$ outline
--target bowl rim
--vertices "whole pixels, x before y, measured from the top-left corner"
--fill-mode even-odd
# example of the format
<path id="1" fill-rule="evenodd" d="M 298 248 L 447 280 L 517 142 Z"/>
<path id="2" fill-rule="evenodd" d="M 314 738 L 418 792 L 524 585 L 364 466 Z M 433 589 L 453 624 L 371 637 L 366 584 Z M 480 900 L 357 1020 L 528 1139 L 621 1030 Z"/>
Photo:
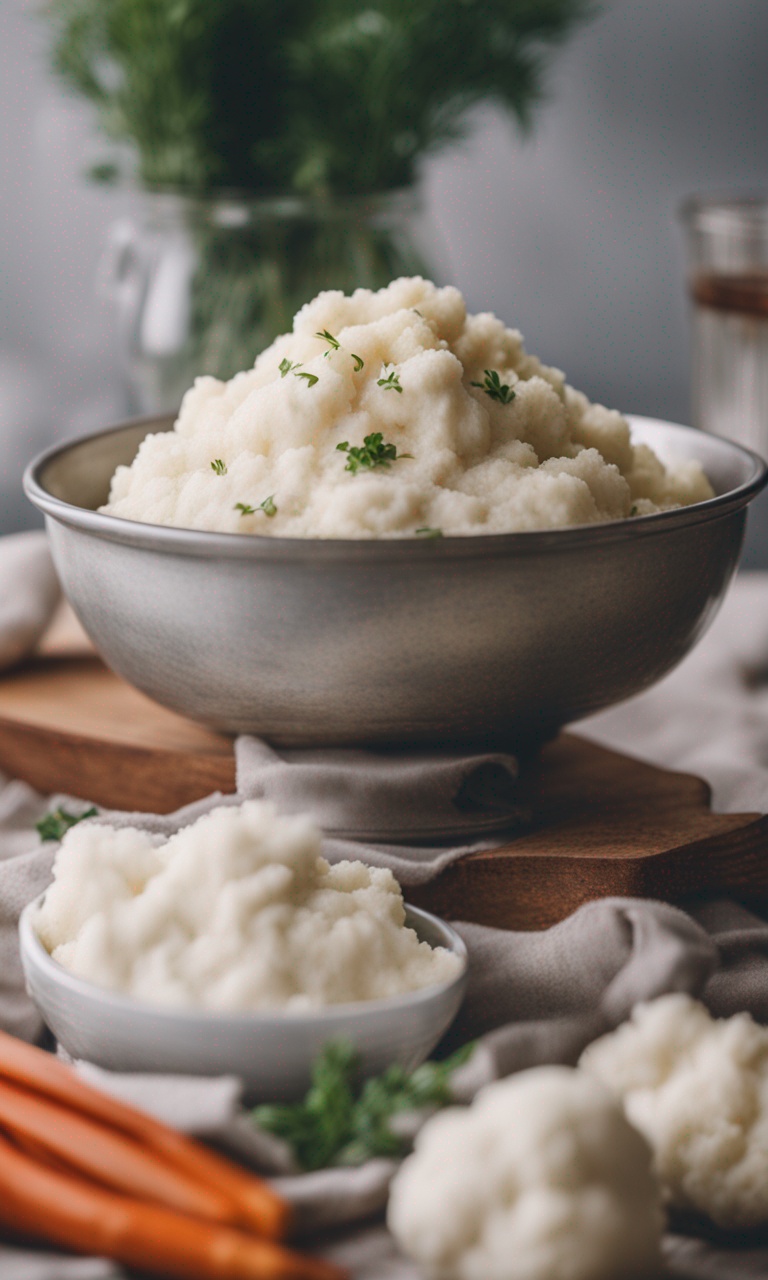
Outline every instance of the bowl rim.
<path id="1" fill-rule="evenodd" d="M 22 964 L 26 974 L 27 967 L 37 970 L 60 990 L 96 1005 L 100 1004 L 116 1012 L 144 1018 L 170 1020 L 177 1023 L 194 1021 L 214 1030 L 226 1024 L 248 1027 L 291 1025 L 300 1026 L 318 1022 L 346 1021 L 349 1017 L 364 1018 L 428 1004 L 464 986 L 469 973 L 469 957 L 465 942 L 448 922 L 421 908 L 405 903 L 407 925 L 410 918 L 436 926 L 446 941 L 439 944 L 462 960 L 461 970 L 452 979 L 398 995 L 379 999 L 333 1004 L 309 1010 L 230 1011 L 157 1005 L 108 989 L 72 973 L 54 959 L 38 936 L 33 925 L 33 917 L 45 897 L 46 889 L 22 909 L 18 926 Z"/>
<path id="2" fill-rule="evenodd" d="M 58 522 L 123 545 L 203 558 L 287 560 L 399 560 L 437 556 L 441 558 L 505 556 L 575 548 L 586 542 L 593 544 L 655 535 L 673 527 L 688 526 L 718 518 L 744 506 L 768 483 L 768 463 L 757 453 L 726 438 L 666 420 L 627 414 L 630 426 L 661 428 L 687 436 L 703 437 L 750 465 L 746 481 L 710 499 L 651 515 L 551 529 L 475 535 L 445 535 L 438 538 L 408 537 L 350 539 L 266 536 L 255 534 L 223 533 L 140 522 L 82 507 L 52 495 L 41 483 L 46 467 L 69 451 L 123 431 L 163 423 L 163 431 L 173 428 L 174 414 L 157 414 L 131 418 L 103 429 L 51 446 L 33 458 L 24 471 L 23 486 L 26 496 L 42 513 Z"/>

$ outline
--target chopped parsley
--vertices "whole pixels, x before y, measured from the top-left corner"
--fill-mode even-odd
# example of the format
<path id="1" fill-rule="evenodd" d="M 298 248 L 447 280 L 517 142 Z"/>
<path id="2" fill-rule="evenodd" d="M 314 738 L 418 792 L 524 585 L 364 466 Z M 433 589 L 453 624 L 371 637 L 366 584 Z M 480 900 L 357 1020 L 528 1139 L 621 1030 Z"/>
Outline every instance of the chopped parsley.
<path id="1" fill-rule="evenodd" d="M 364 366 L 364 360 L 358 355 L 354 353 L 351 353 L 352 358 L 355 363 L 355 372 L 360 371 Z"/>
<path id="2" fill-rule="evenodd" d="M 501 383 L 499 375 L 496 371 L 485 370 L 483 383 L 474 381 L 470 384 L 481 389 L 492 399 L 497 400 L 503 404 L 509 404 L 515 397 L 515 392 L 511 386 Z"/>
<path id="3" fill-rule="evenodd" d="M 84 820 L 98 815 L 98 810 L 94 805 L 78 815 L 73 814 L 61 806 L 47 814 L 35 824 L 40 837 L 41 841 L 60 841 L 68 830 L 75 825 Z"/>
<path id="4" fill-rule="evenodd" d="M 351 1044 L 342 1041 L 326 1044 L 313 1065 L 311 1087 L 302 1102 L 292 1104 L 261 1105 L 251 1113 L 252 1120 L 258 1127 L 279 1137 L 289 1144 L 302 1170 L 315 1170 L 329 1166 L 358 1165 L 374 1157 L 403 1157 L 411 1146 L 411 1139 L 398 1126 L 396 1117 L 405 1113 L 437 1110 L 452 1103 L 451 1074 L 468 1060 L 475 1046 L 471 1043 L 442 1061 L 428 1061 L 410 1072 L 397 1063 L 381 1074 L 356 1087 L 360 1059 Z"/>
<path id="5" fill-rule="evenodd" d="M 332 352 L 340 349 L 340 343 L 327 329 L 315 333 L 315 336 L 328 344 L 330 349 L 324 353 L 327 358 Z"/>
<path id="6" fill-rule="evenodd" d="M 227 468 L 222 459 L 216 459 L 210 462 L 211 467 L 216 475 L 222 476 L 227 474 Z"/>
<path id="7" fill-rule="evenodd" d="M 300 368 L 300 362 L 293 363 L 286 357 L 280 363 L 279 368 L 282 378 L 285 378 L 290 371 Z"/>
<path id="8" fill-rule="evenodd" d="M 318 376 L 308 372 L 298 372 L 293 375 L 296 377 L 305 379 L 310 387 L 314 386 L 319 380 Z"/>
<path id="9" fill-rule="evenodd" d="M 255 514 L 261 510 L 269 519 L 277 514 L 278 509 L 274 501 L 274 495 L 270 495 L 255 507 L 241 502 L 235 504 L 234 509 L 239 510 L 242 516 Z"/>
<path id="10" fill-rule="evenodd" d="M 442 529 L 426 526 L 420 528 L 415 531 L 417 536 L 422 536 L 429 539 L 434 539 L 441 538 L 443 535 Z"/>
<path id="11" fill-rule="evenodd" d="M 393 368 L 387 376 L 384 376 L 384 369 L 382 369 L 382 375 L 377 381 L 377 385 L 386 389 L 391 389 L 401 393 L 403 389 L 399 381 L 399 377 L 397 373 Z"/>
<path id="12" fill-rule="evenodd" d="M 396 445 L 384 442 L 382 432 L 376 432 L 364 437 L 364 442 L 362 446 L 350 446 L 347 440 L 336 445 L 336 450 L 348 454 L 345 470 L 355 474 L 362 468 L 373 469 L 379 467 L 389 467 L 393 461 L 403 458 L 411 458 L 410 454 L 398 454 Z"/>

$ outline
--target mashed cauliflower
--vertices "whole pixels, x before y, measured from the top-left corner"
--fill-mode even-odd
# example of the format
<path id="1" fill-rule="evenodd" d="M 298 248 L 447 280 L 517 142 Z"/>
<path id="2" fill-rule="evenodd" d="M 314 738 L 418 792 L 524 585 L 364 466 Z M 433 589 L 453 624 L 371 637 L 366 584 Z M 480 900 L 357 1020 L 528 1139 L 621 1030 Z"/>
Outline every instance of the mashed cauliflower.
<path id="1" fill-rule="evenodd" d="M 387 1223 L 404 1250 L 419 1263 L 428 1277 L 452 1280 L 632 1280 L 658 1274 L 661 1222 L 659 1189 L 651 1170 L 651 1153 L 645 1140 L 629 1125 L 611 1094 L 587 1075 L 564 1067 L 546 1067 L 523 1072 L 482 1089 L 470 1108 L 445 1110 L 428 1121 L 416 1139 L 414 1154 L 405 1161 L 392 1184 Z"/>
<path id="2" fill-rule="evenodd" d="M 747 1012 L 722 1020 L 713 1019 L 703 1005 L 684 994 L 672 994 L 636 1008 L 631 1020 L 587 1048 L 579 1065 L 622 1097 L 628 1117 L 654 1148 L 656 1167 L 670 1204 L 707 1215 L 720 1227 L 740 1229 L 768 1225 L 768 1028 L 757 1025 Z"/>
<path id="3" fill-rule="evenodd" d="M 320 855 L 320 832 L 307 817 L 279 817 L 270 803 L 251 801 L 238 807 L 220 807 L 167 839 L 137 829 L 85 823 L 72 828 L 65 836 L 55 862 L 54 880 L 35 919 L 35 931 L 55 960 L 74 973 L 110 989 L 162 1006 L 234 1011 L 277 1009 L 299 1011 L 345 1002 L 385 998 L 454 979 L 464 962 L 444 948 L 432 948 L 405 925 L 402 893 L 390 871 L 347 861 L 331 867 Z"/>
<path id="4" fill-rule="evenodd" d="M 147 436 L 131 466 L 118 467 L 104 512 L 139 521 L 211 531 L 314 538 L 385 538 L 447 534 L 470 535 L 555 528 L 648 514 L 712 497 L 712 490 L 699 465 L 691 460 L 667 471 L 649 447 L 631 445 L 628 425 L 619 413 L 594 404 L 565 383 L 563 375 L 526 352 L 520 335 L 489 313 L 467 315 L 463 297 L 454 287 L 438 288 L 418 277 L 399 279 L 381 291 L 323 292 L 296 314 L 293 332 L 280 337 L 258 357 L 254 368 L 223 383 L 211 377 L 199 377 L 184 399 L 174 431 Z"/>

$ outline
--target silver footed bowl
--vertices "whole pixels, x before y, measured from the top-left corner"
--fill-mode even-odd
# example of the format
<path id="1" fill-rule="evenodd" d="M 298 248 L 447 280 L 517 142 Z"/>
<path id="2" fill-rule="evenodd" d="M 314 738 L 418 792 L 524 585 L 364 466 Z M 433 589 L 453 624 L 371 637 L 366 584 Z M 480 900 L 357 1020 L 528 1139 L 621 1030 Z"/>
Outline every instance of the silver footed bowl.
<path id="1" fill-rule="evenodd" d="M 432 539 L 312 540 L 209 533 L 140 523 L 98 513 L 117 465 L 130 463 L 146 433 L 171 429 L 171 417 L 133 421 L 48 450 L 30 464 L 24 480 L 27 496 L 45 515 L 53 557 L 67 598 L 107 664 L 154 700 L 220 731 L 255 733 L 280 746 L 434 744 L 523 748 L 547 739 L 563 726 L 652 686 L 682 659 L 710 625 L 736 568 L 743 539 L 747 505 L 766 483 L 766 464 L 756 455 L 721 438 L 660 421 L 632 418 L 633 440 L 648 443 L 663 460 L 698 458 L 717 493 L 714 499 L 657 515 L 549 531 Z"/>

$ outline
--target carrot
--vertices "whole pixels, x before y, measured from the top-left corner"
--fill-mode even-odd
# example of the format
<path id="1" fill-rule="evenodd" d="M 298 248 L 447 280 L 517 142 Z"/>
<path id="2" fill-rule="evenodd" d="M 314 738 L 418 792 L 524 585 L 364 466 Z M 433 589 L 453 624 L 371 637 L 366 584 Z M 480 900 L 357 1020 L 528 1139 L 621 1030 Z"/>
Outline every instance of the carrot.
<path id="1" fill-rule="evenodd" d="M 273 1239 L 284 1238 L 290 1225 L 291 1207 L 265 1182 L 144 1112 L 140 1111 L 81 1081 L 73 1070 L 48 1053 L 0 1031 L 0 1079 L 14 1082 L 117 1130 L 145 1146 L 191 1178 L 229 1198 L 235 1206 L 239 1222 Z"/>
<path id="2" fill-rule="evenodd" d="M 333 1264 L 295 1253 L 271 1241 L 252 1237 L 231 1228 L 205 1222 L 98 1187 L 71 1173 L 63 1173 L 40 1163 L 0 1135 L 0 1225 L 77 1252 L 105 1256 L 125 1265 L 159 1273 L 171 1280 L 346 1280 L 346 1274 Z"/>
<path id="3" fill-rule="evenodd" d="M 44 1151 L 46 1162 L 75 1169 L 90 1179 L 140 1199 L 158 1203 L 195 1217 L 226 1223 L 237 1222 L 237 1211 L 231 1201 L 150 1154 L 133 1139 L 36 1094 L 0 1080 L 0 1128 L 24 1144 L 34 1144 L 37 1151 Z"/>

